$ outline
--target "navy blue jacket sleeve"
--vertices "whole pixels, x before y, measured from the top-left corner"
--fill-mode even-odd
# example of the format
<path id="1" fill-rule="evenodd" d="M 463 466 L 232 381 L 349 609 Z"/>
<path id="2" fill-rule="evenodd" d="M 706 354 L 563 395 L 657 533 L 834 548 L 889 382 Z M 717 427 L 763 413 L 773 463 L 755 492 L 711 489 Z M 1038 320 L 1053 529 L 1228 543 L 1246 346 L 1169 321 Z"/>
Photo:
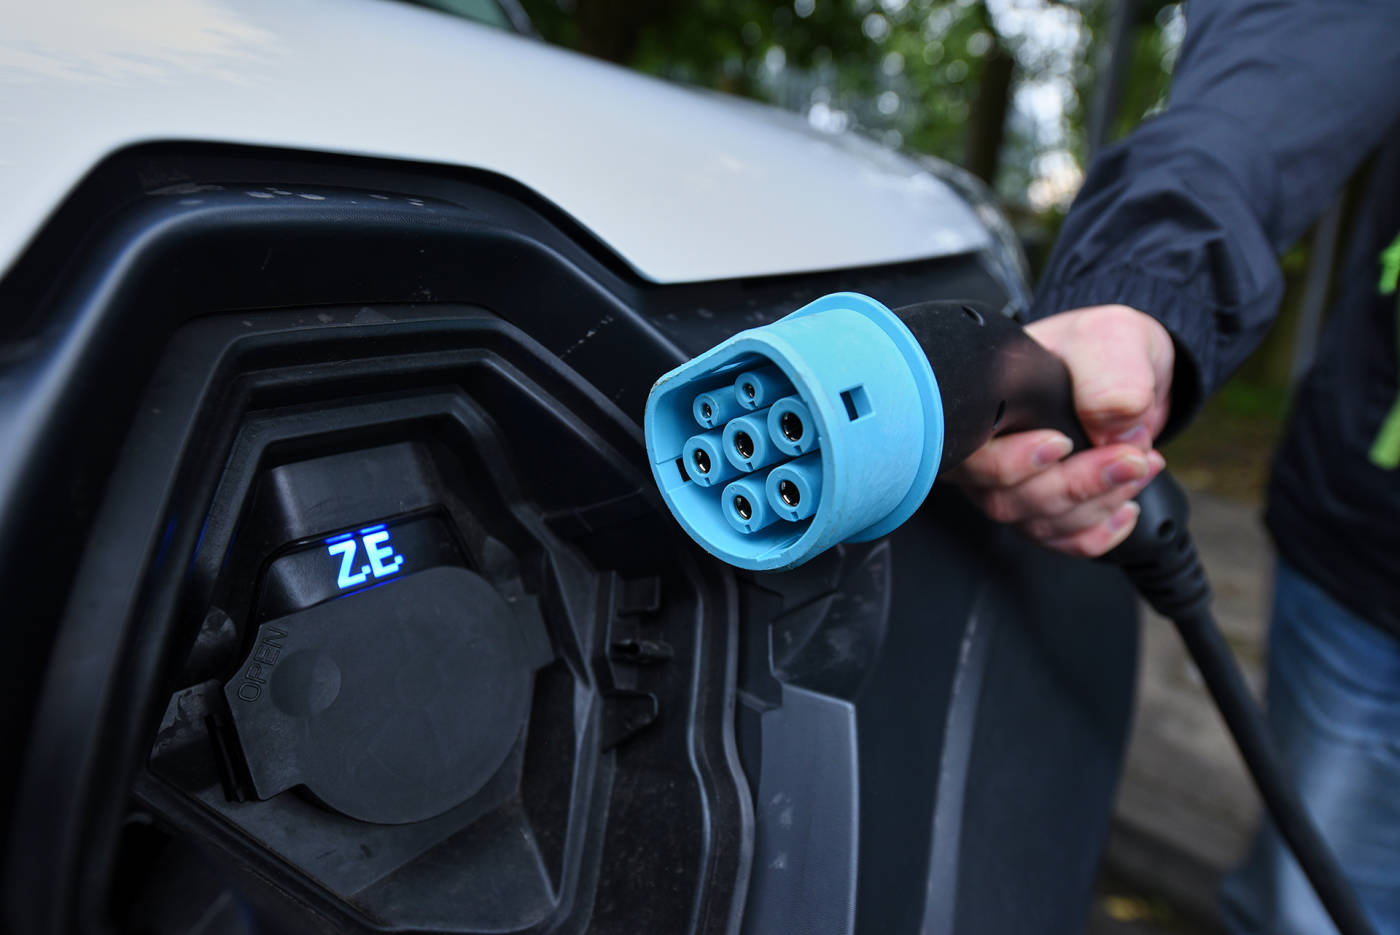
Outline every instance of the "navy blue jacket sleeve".
<path id="1" fill-rule="evenodd" d="M 1032 309 L 1032 318 L 1090 305 L 1121 303 L 1154 315 L 1173 333 L 1180 362 L 1174 383 L 1172 425 L 1177 428 L 1256 346 L 1276 313 L 1283 286 L 1276 256 L 1298 238 L 1400 116 L 1400 3 L 1395 0 L 1195 0 L 1187 5 L 1187 32 L 1166 110 L 1096 158 L 1062 229 Z"/>

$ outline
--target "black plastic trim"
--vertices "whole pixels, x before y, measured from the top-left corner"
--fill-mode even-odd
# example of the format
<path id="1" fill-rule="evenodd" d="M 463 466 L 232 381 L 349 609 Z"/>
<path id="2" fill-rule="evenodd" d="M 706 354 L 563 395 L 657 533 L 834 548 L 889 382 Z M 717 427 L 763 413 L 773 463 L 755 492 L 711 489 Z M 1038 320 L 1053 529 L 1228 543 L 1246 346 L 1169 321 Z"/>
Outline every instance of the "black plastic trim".
<path id="1" fill-rule="evenodd" d="M 11 707 L 0 741 L 19 751 L 46 671 L 71 682 L 85 673 L 121 672 L 134 683 L 156 671 L 104 656 L 105 645 L 73 636 L 50 661 L 51 644 L 86 608 L 66 603 L 124 443 L 161 437 L 171 465 L 183 451 L 196 463 L 226 452 L 234 429 L 194 436 L 172 410 L 140 411 L 154 365 L 174 332 L 202 315 L 224 328 L 244 311 L 301 307 L 306 334 L 338 327 L 392 346 L 421 339 L 448 302 L 468 302 L 536 340 L 540 353 L 563 360 L 589 385 L 582 407 L 603 414 L 609 445 L 641 454 L 636 426 L 650 381 L 664 368 L 747 326 L 771 321 L 825 292 L 855 288 L 896 307 L 940 294 L 1004 305 L 1005 296 L 976 255 L 842 271 L 661 286 L 645 281 L 574 220 L 508 179 L 447 167 L 199 144 L 159 144 L 117 153 L 81 184 L 0 285 L 0 403 L 15 405 L 0 427 L 0 529 L 21 534 L 0 544 L 0 585 L 12 599 L 11 652 L 28 663 L 10 684 Z M 767 639 L 770 619 L 803 611 L 814 629 L 789 635 L 825 639 L 854 622 L 865 630 L 867 656 L 824 671 L 821 653 L 772 658 L 765 642 L 740 693 L 747 711 L 779 704 L 784 683 L 854 704 L 859 744 L 859 869 L 855 923 L 864 931 L 916 931 L 927 903 L 960 888 L 953 912 L 958 931 L 976 931 L 988 912 L 1023 920 L 1076 909 L 1081 896 L 1032 887 L 1014 900 L 987 900 L 997 881 L 1052 879 L 1079 886 L 1102 829 L 1117 756 L 1121 756 L 1136 632 L 1126 624 L 1128 597 L 1100 572 L 1051 561 L 987 528 L 946 491 L 936 491 L 927 509 L 888 540 L 882 606 L 832 611 L 842 575 L 815 567 L 777 611 L 745 595 L 783 590 L 771 579 L 740 585 L 715 563 L 697 562 L 685 572 L 721 596 L 705 612 L 751 638 Z M 207 503 L 215 482 L 207 476 L 148 477 L 144 505 L 130 513 L 148 545 L 128 572 L 139 576 L 194 547 L 185 524 L 170 525 L 162 503 Z M 76 797 L 49 854 L 79 874 L 45 884 L 58 925 L 70 909 L 93 918 L 102 853 L 84 854 L 85 808 L 117 808 Z M 27 753 L 0 767 L 0 801 L 8 808 L 20 767 L 51 777 L 72 770 L 78 783 L 117 796 L 126 786 L 116 749 L 131 734 L 99 731 L 78 761 L 35 762 Z M 997 597 L 986 609 L 986 674 L 978 692 L 949 692 L 974 583 L 993 575 Z M 604 524 L 637 514 L 636 499 L 624 497 L 551 516 L 561 536 L 608 535 Z M 958 873 L 927 890 L 934 813 L 959 809 Z M 1079 759 L 1074 790 L 1047 759 L 1047 785 L 1027 785 L 1016 742 L 1033 734 L 1039 756 L 1054 748 Z M 690 916 L 706 930 L 736 930 L 744 904 L 718 892 L 697 894 Z M 722 685 L 700 687 L 686 718 L 697 720 L 735 696 L 733 658 L 703 663 L 728 674 Z M 722 796 L 741 759 L 730 731 L 710 760 L 706 796 Z M 189 360 L 188 393 L 224 405 L 245 387 L 213 382 Z M 749 879 L 747 843 L 728 864 L 717 847 L 709 875 Z M 1075 804 L 1037 825 L 1027 817 L 1054 792 Z M 643 841 L 611 839 L 599 855 L 622 853 L 644 867 Z M 61 684 L 50 689 L 46 725 L 73 713 Z M 955 724 L 974 731 L 969 745 L 945 752 L 944 731 Z M 1039 609 L 1031 598 L 1070 591 L 1076 599 Z M 752 833 L 749 798 L 726 803 Z M 759 784 L 758 755 L 746 735 L 743 761 Z M 1012 838 L 1025 845 L 1005 872 L 997 871 Z M 911 721 L 907 705 L 928 686 L 927 707 Z M 157 787 L 142 781 L 140 796 L 169 806 Z M 967 782 L 940 784 L 939 761 Z M 117 692 L 122 682 L 98 679 L 89 688 Z M 73 892 L 89 894 L 81 907 L 60 905 Z M 1056 841 L 1067 859 L 1043 860 Z M 1064 617 L 1097 614 L 1094 627 Z"/>

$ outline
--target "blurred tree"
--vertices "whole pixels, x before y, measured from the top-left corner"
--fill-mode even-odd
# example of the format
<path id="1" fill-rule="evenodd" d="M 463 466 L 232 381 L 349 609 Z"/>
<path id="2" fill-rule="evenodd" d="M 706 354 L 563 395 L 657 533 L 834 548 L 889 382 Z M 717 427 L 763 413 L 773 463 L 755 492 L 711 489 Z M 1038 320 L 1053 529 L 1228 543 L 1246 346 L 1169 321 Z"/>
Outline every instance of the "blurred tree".
<path id="1" fill-rule="evenodd" d="M 1016 71 L 1016 60 L 997 31 L 984 2 L 974 7 L 982 32 L 991 38 L 978 81 L 967 127 L 964 167 L 990 185 L 995 185 L 998 178 L 1003 141 L 1012 100 L 1013 79 Z"/>
<path id="2" fill-rule="evenodd" d="M 855 127 L 889 144 L 957 162 L 990 183 L 1028 219 L 1053 222 L 1078 182 L 1078 167 L 1086 156 L 1087 93 L 1107 67 L 1107 58 L 1095 53 L 1108 33 L 1116 0 L 523 0 L 539 31 L 550 41 L 670 79 L 761 99 L 804 114 L 815 128 L 834 131 Z M 1136 0 L 1112 136 L 1161 103 L 1175 44 L 1180 41 L 1179 4 L 1156 0 Z"/>

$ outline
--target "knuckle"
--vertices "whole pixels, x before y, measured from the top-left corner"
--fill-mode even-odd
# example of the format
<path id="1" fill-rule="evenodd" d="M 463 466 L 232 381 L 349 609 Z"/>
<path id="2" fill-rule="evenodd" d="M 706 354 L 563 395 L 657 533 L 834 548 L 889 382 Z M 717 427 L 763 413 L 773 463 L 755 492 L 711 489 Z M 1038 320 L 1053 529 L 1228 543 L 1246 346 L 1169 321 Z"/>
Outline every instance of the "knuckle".
<path id="1" fill-rule="evenodd" d="M 1014 486 L 1020 479 L 1014 459 L 1007 456 L 1004 451 L 983 448 L 967 459 L 961 467 L 966 477 L 973 483 L 979 486 L 991 489 Z"/>
<path id="2" fill-rule="evenodd" d="M 987 515 L 996 522 L 1007 524 L 1016 522 L 1022 518 L 1022 507 L 1018 500 L 1001 491 L 992 491 L 983 496 L 980 506 Z"/>
<path id="3" fill-rule="evenodd" d="M 1093 499 L 1103 492 L 1102 484 L 1096 472 L 1092 472 L 1085 470 L 1079 470 L 1070 473 L 1065 482 L 1065 494 L 1068 500 L 1075 504 L 1083 503 Z"/>
<path id="4" fill-rule="evenodd" d="M 1118 380 L 1113 382 L 1090 387 L 1086 393 L 1086 407 L 1092 415 L 1102 418 L 1126 418 L 1140 416 L 1150 408 L 1154 399 L 1153 389 L 1148 385 L 1136 380 Z"/>
<path id="5" fill-rule="evenodd" d="M 1056 539 L 1045 544 L 1054 551 L 1075 558 L 1084 558 L 1089 557 L 1084 552 L 1077 537 Z"/>
<path id="6" fill-rule="evenodd" d="M 951 477 L 957 482 L 975 488 L 980 488 L 992 486 L 995 480 L 994 466 L 996 462 L 985 449 L 979 449 L 968 457 L 951 472 Z"/>
<path id="7" fill-rule="evenodd" d="M 1134 381 L 1121 383 L 1111 398 L 1120 412 L 1136 416 L 1143 414 L 1150 408 L 1154 401 L 1154 390 L 1147 382 Z"/>
<path id="8" fill-rule="evenodd" d="M 1095 558 L 1103 549 L 1097 545 L 1093 530 L 1071 537 L 1066 543 L 1068 554 L 1078 558 Z"/>
<path id="9" fill-rule="evenodd" d="M 991 467 L 991 474 L 995 485 L 1003 487 L 1009 487 L 1017 483 L 1020 479 L 1019 474 L 1014 464 L 1008 459 L 998 459 Z"/>
<path id="10" fill-rule="evenodd" d="M 1035 541 L 1044 542 L 1063 537 L 1066 531 L 1056 528 L 1050 520 L 1043 518 L 1034 518 L 1021 523 L 1018 528 L 1027 537 Z"/>

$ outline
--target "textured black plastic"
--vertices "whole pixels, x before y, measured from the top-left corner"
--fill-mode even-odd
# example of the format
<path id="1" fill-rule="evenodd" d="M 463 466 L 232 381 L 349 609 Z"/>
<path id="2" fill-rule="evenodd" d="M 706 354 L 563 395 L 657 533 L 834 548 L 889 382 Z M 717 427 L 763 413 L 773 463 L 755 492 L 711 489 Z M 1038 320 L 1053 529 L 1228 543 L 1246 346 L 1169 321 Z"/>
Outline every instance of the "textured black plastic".
<path id="1" fill-rule="evenodd" d="M 540 622 L 516 614 L 488 581 L 465 569 L 439 566 L 261 625 L 249 657 L 223 688 L 254 787 L 264 800 L 300 784 L 324 804 L 349 817 L 377 823 L 400 824 L 429 819 L 469 799 L 497 771 L 525 728 L 534 672 L 553 657 Z"/>
<path id="2" fill-rule="evenodd" d="M 345 592 L 339 583 L 341 557 L 329 552 L 326 542 L 318 539 L 308 544 L 293 547 L 269 562 L 263 577 L 257 611 L 260 620 L 280 616 L 304 609 Z M 439 515 L 411 518 L 391 517 L 388 525 L 394 545 L 404 557 L 404 564 L 394 574 L 403 575 L 442 565 L 463 565 L 464 561 L 449 527 Z M 379 577 L 370 577 L 360 587 L 371 587 L 387 582 Z M 364 565 L 358 565 L 357 574 L 365 574 Z M 352 552 L 352 557 L 364 558 Z"/>
<path id="3" fill-rule="evenodd" d="M 636 420 L 654 376 L 742 328 L 774 320 L 824 293 L 853 287 L 893 307 L 931 295 L 967 295 L 998 309 L 1004 297 L 978 254 L 854 270 L 663 287 L 643 281 L 572 220 L 510 181 L 452 168 L 180 143 L 118 153 L 75 192 L 0 286 L 16 313 L 0 324 L 7 370 L 0 397 L 25 416 L 0 438 L 0 565 L 17 668 L 6 684 L 6 747 L 27 752 L 0 765 L 0 796 L 16 819 L 5 870 L 5 921 L 14 932 L 159 928 L 161 918 L 230 918 L 266 931 L 737 932 L 750 895 L 775 894 L 768 918 L 801 918 L 821 932 L 1061 932 L 1084 911 L 1122 749 L 1135 655 L 1130 596 L 1110 569 L 1053 561 L 989 525 L 945 489 L 888 541 L 844 549 L 789 576 L 738 576 L 686 548 L 651 498 Z M 527 728 L 498 771 L 467 801 L 427 820 L 392 826 L 349 819 L 297 788 L 259 800 L 247 775 L 222 688 L 252 651 L 260 617 L 254 583 L 275 560 L 337 530 L 402 514 L 443 516 L 470 569 L 538 611 L 559 658 L 537 673 Z M 330 458 L 341 481 L 333 497 L 301 495 L 291 481 Z M 852 738 L 804 761 L 763 752 L 802 749 L 802 736 Z M 1004 778 L 1014 805 L 979 792 Z M 1093 642 L 1093 668 L 1077 652 L 1076 633 Z"/>
<path id="4" fill-rule="evenodd" d="M 1070 376 L 1063 363 L 1031 338 L 1016 321 L 987 306 L 967 301 L 931 301 L 896 309 L 895 314 L 910 328 L 933 368 L 943 402 L 945 438 L 940 472 L 956 466 L 993 436 L 1049 426 L 1065 432 L 1081 447 L 1087 443 L 1075 417 Z"/>

